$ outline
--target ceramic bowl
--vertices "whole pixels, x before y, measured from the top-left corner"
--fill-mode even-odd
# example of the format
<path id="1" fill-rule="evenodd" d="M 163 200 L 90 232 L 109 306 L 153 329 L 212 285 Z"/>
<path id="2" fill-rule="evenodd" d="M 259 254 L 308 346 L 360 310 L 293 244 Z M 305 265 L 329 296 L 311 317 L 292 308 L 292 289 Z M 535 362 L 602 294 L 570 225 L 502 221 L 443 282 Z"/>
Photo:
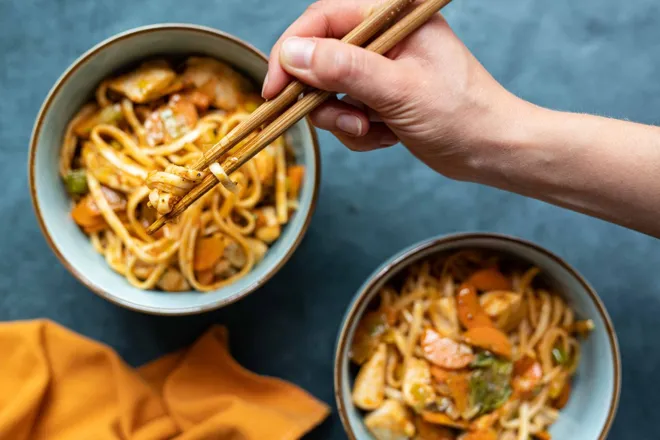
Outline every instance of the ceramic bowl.
<path id="1" fill-rule="evenodd" d="M 349 438 L 353 440 L 367 440 L 373 438 L 365 427 L 362 412 L 352 404 L 351 391 L 354 378 L 349 363 L 349 350 L 357 324 L 369 304 L 381 288 L 392 277 L 413 263 L 433 254 L 470 248 L 479 248 L 493 250 L 506 254 L 524 263 L 538 266 L 554 290 L 561 293 L 580 318 L 591 318 L 595 324 L 595 329 L 586 341 L 582 342 L 582 358 L 568 405 L 561 411 L 559 419 L 549 430 L 554 439 L 605 440 L 616 413 L 620 394 L 621 374 L 621 363 L 617 340 L 611 321 L 603 304 L 593 289 L 578 272 L 557 256 L 535 244 L 511 237 L 492 234 L 470 233 L 453 235 L 429 239 L 404 250 L 383 263 L 367 280 L 357 293 L 349 307 L 340 330 L 337 345 L 335 363 L 335 394 L 341 420 Z"/>
<path id="2" fill-rule="evenodd" d="M 95 252 L 88 239 L 70 218 L 70 202 L 58 174 L 58 155 L 66 124 L 83 104 L 92 98 L 96 87 L 104 79 L 121 69 L 151 57 L 161 55 L 204 55 L 223 60 L 254 80 L 255 84 L 261 84 L 267 70 L 267 58 L 255 48 L 237 38 L 214 29 L 190 25 L 166 24 L 138 28 L 117 35 L 95 46 L 76 60 L 56 82 L 44 102 L 34 125 L 29 151 L 29 184 L 34 207 L 41 229 L 53 251 L 70 272 L 90 289 L 104 298 L 124 307 L 148 313 L 168 315 L 194 314 L 218 308 L 245 296 L 265 283 L 290 258 L 306 231 L 314 209 L 318 193 L 320 169 L 320 156 L 315 132 L 308 120 L 302 120 L 290 130 L 297 161 L 307 167 L 300 197 L 300 208 L 262 261 L 247 276 L 229 286 L 210 293 L 187 292 L 172 294 L 156 291 L 145 291 L 134 288 L 121 276 L 111 270 L 101 255 Z"/>

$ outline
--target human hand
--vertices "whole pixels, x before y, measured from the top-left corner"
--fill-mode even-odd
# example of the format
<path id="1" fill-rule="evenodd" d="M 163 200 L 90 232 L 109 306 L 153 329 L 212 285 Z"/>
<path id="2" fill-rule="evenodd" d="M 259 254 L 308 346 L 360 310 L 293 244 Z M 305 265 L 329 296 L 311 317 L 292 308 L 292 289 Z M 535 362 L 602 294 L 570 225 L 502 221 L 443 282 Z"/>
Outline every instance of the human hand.
<path id="1" fill-rule="evenodd" d="M 314 87 L 348 95 L 341 100 L 329 100 L 313 112 L 310 118 L 317 127 L 331 131 L 350 149 L 362 151 L 391 146 L 400 141 L 416 156 L 437 171 L 454 178 L 471 179 L 470 162 L 479 161 L 480 150 L 502 141 L 504 132 L 515 124 L 515 114 L 520 112 L 523 102 L 509 93 L 496 82 L 457 37 L 439 13 L 384 57 L 361 48 L 337 41 L 360 23 L 374 5 L 374 0 L 322 0 L 314 4 L 282 35 L 271 52 L 268 74 L 263 90 L 264 98 L 271 99 L 294 77 Z"/>

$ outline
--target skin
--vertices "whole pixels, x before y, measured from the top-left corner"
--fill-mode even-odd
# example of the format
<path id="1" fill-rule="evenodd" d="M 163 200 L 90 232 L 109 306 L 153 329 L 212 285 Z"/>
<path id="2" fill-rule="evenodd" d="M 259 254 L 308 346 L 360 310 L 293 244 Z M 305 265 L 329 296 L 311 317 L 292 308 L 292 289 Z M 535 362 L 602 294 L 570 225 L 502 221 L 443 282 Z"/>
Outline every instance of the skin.
<path id="1" fill-rule="evenodd" d="M 450 178 L 484 184 L 535 198 L 610 221 L 660 238 L 660 197 L 658 173 L 660 169 L 660 128 L 589 115 L 552 111 L 522 100 L 505 90 L 484 68 L 457 37 L 439 14 L 383 57 L 337 40 L 358 25 L 374 6 L 373 0 L 323 0 L 312 5 L 281 37 L 272 50 L 262 96 L 271 99 L 294 77 L 314 87 L 346 95 L 345 99 L 328 101 L 311 115 L 315 126 L 330 131 L 351 150 L 364 151 L 388 147 L 400 142 L 429 167 Z"/>

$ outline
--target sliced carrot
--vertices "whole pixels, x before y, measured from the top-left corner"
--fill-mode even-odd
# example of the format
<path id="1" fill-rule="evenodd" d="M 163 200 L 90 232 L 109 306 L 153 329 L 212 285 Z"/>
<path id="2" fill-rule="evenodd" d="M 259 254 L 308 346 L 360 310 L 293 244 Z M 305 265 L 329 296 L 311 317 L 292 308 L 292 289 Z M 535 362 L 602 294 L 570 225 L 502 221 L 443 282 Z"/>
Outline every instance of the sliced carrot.
<path id="1" fill-rule="evenodd" d="M 461 429 L 465 429 L 469 426 L 468 423 L 460 420 L 454 420 L 447 415 L 443 413 L 434 412 L 430 411 L 423 411 L 421 414 L 423 420 L 429 423 L 437 425 L 445 426 L 453 428 Z"/>
<path id="2" fill-rule="evenodd" d="M 514 378 L 512 384 L 514 389 L 522 395 L 524 395 L 534 390 L 540 383 L 543 376 L 543 370 L 541 364 L 537 361 L 529 356 L 525 356 L 514 363 Z"/>
<path id="3" fill-rule="evenodd" d="M 486 269 L 482 269 L 475 272 L 467 279 L 466 284 L 472 285 L 478 290 L 486 291 L 497 290 L 512 290 L 512 284 L 509 279 L 496 269 L 492 268 L 488 268 Z"/>
<path id="4" fill-rule="evenodd" d="M 430 362 L 441 367 L 454 370 L 464 368 L 470 364 L 474 358 L 472 351 L 468 346 L 457 342 L 447 337 L 443 337 L 437 332 L 430 329 L 426 329 L 422 338 L 422 346 L 426 359 Z"/>
<path id="5" fill-rule="evenodd" d="M 483 415 L 474 420 L 470 424 L 470 431 L 477 431 L 490 429 L 500 417 L 501 407 L 494 411 Z"/>
<path id="6" fill-rule="evenodd" d="M 76 204 L 71 213 L 74 220 L 79 226 L 86 227 L 92 227 L 97 224 L 99 219 L 103 219 L 91 196 L 86 196 Z"/>
<path id="7" fill-rule="evenodd" d="M 217 262 L 223 255 L 225 247 L 225 242 L 221 235 L 214 235 L 197 240 L 195 248 L 195 252 L 193 266 L 196 271 L 204 271 L 214 267 Z"/>
<path id="8" fill-rule="evenodd" d="M 493 327 L 493 324 L 490 318 L 482 308 L 478 299 L 476 289 L 472 286 L 468 284 L 463 284 L 459 290 L 457 301 L 457 308 L 459 320 L 463 326 L 467 329 L 478 327 Z"/>
<path id="9" fill-rule="evenodd" d="M 456 435 L 450 429 L 443 426 L 434 425 L 430 423 L 425 421 L 420 417 L 416 417 L 415 423 L 417 431 L 416 435 L 416 439 L 421 440 L 456 440 Z"/>
<path id="10" fill-rule="evenodd" d="M 462 413 L 467 409 L 469 405 L 470 387 L 468 373 L 451 372 L 446 382 L 450 391 L 451 396 L 458 411 Z"/>
<path id="11" fill-rule="evenodd" d="M 209 106 L 211 101 L 209 97 L 203 93 L 197 90 L 190 90 L 184 94 L 186 98 L 200 110 L 205 112 Z"/>
<path id="12" fill-rule="evenodd" d="M 504 357 L 510 359 L 512 355 L 512 345 L 508 338 L 505 334 L 493 327 L 479 327 L 469 329 L 464 335 L 464 339 L 467 344 L 487 350 Z"/>
<path id="13" fill-rule="evenodd" d="M 534 434 L 532 435 L 539 440 L 551 440 L 552 438 L 550 434 L 546 431 L 542 431 Z"/>
<path id="14" fill-rule="evenodd" d="M 83 226 L 82 228 L 85 233 L 88 234 L 96 233 L 101 231 L 107 228 L 108 226 L 102 216 L 96 223 L 88 225 Z"/>
<path id="15" fill-rule="evenodd" d="M 497 440 L 497 436 L 496 432 L 491 429 L 486 430 L 474 431 L 469 432 L 462 440 Z"/>
<path id="16" fill-rule="evenodd" d="M 294 200 L 298 198 L 298 195 L 302 184 L 302 180 L 304 176 L 305 169 L 304 166 L 299 165 L 295 165 L 288 168 L 287 173 L 289 198 Z"/>
<path id="17" fill-rule="evenodd" d="M 566 382 L 561 392 L 557 398 L 554 403 L 554 407 L 560 410 L 564 408 L 567 404 L 571 394 L 571 386 L 570 381 L 566 381 Z"/>
<path id="18" fill-rule="evenodd" d="M 448 380 L 450 375 L 450 371 L 435 365 L 432 365 L 430 369 L 432 377 L 434 378 L 436 382 L 444 384 L 446 384 Z"/>

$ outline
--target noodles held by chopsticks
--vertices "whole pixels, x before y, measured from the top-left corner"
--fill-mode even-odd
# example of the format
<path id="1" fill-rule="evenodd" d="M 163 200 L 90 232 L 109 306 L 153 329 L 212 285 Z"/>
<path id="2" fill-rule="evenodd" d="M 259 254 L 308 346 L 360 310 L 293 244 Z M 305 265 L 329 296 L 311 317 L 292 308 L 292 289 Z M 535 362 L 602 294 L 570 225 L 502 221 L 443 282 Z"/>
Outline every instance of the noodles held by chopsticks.
<path id="1" fill-rule="evenodd" d="M 197 171 L 192 168 L 207 149 L 221 139 L 262 102 L 246 79 L 227 65 L 210 58 L 190 57 L 179 70 L 166 60 L 149 61 L 122 75 L 103 81 L 97 90 L 95 102 L 85 105 L 68 124 L 60 153 L 59 172 L 74 203 L 72 218 L 90 238 L 94 249 L 103 255 L 111 268 L 125 277 L 129 283 L 141 289 L 210 291 L 229 284 L 246 275 L 263 257 L 270 245 L 279 238 L 282 228 L 296 209 L 305 168 L 295 164 L 287 142 L 281 137 L 229 177 L 217 162 L 207 170 Z M 152 237 L 146 233 L 146 227 L 160 215 L 168 213 L 174 204 L 211 172 L 222 183 L 199 200 L 174 223 L 170 223 Z"/>
<path id="2" fill-rule="evenodd" d="M 550 440 L 549 428 L 556 420 L 571 394 L 571 378 L 575 375 L 580 359 L 579 336 L 593 329 L 592 321 L 575 321 L 573 312 L 559 295 L 551 293 L 541 281 L 539 268 L 526 268 L 486 251 L 469 250 L 434 258 L 412 265 L 403 279 L 382 289 L 374 307 L 364 315 L 356 330 L 350 353 L 352 360 L 360 366 L 354 385 L 352 398 L 355 405 L 365 411 L 365 424 L 377 440 L 396 439 L 491 440 Z"/>

